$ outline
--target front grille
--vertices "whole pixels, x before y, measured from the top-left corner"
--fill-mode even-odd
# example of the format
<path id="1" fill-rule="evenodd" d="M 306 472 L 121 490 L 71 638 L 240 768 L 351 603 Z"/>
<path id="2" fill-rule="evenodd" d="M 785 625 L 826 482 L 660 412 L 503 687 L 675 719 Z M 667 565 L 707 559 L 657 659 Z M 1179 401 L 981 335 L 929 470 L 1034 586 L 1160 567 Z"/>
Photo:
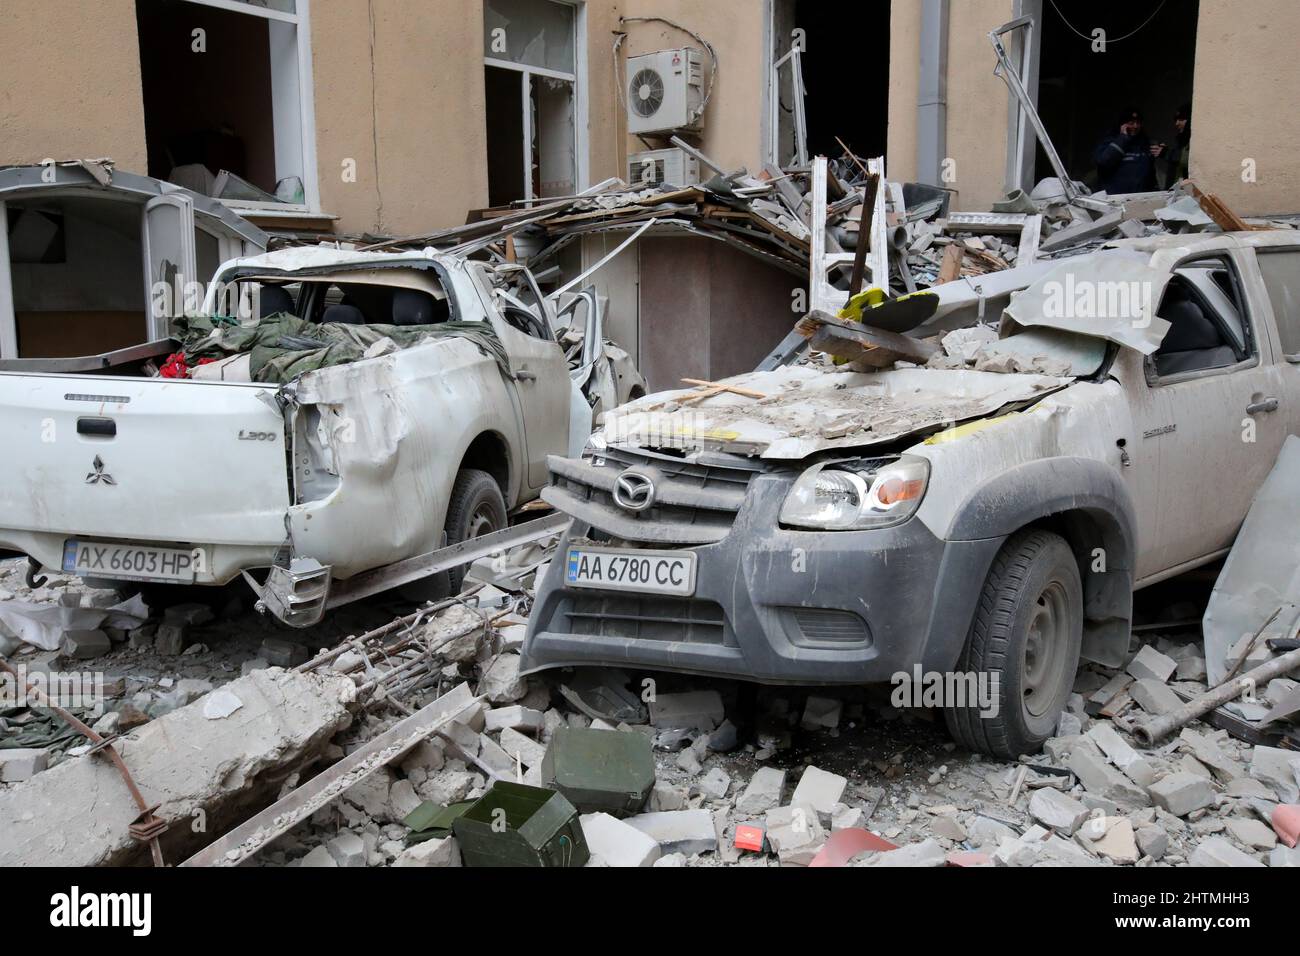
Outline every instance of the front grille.
<path id="1" fill-rule="evenodd" d="M 855 643 L 860 644 L 870 642 L 870 633 L 865 621 L 853 612 L 821 608 L 789 607 L 786 612 L 796 631 L 802 638 L 803 642 L 845 644 Z"/>
<path id="2" fill-rule="evenodd" d="M 711 601 L 655 596 L 593 595 L 574 597 L 565 612 L 569 622 L 569 632 L 578 635 L 720 645 L 725 644 L 725 619 L 721 605 Z"/>
<path id="3" fill-rule="evenodd" d="M 662 544 L 702 544 L 718 542 L 727 535 L 744 501 L 751 481 L 762 469 L 762 464 L 731 456 L 690 459 L 614 448 L 595 458 L 580 460 L 551 458 L 552 485 L 543 495 L 546 501 L 564 512 L 618 538 Z M 630 467 L 654 477 L 655 501 L 651 507 L 638 513 L 618 506 L 612 493 L 617 478 Z"/>

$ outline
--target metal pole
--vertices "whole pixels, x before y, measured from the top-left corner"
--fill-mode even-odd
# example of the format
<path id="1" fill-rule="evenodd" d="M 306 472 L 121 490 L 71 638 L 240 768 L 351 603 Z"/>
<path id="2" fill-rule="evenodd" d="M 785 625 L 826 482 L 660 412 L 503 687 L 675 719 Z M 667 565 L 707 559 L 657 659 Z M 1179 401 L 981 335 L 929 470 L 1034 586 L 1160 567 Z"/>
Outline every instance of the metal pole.
<path id="1" fill-rule="evenodd" d="M 1151 746 L 1181 727 L 1204 714 L 1238 697 L 1248 688 L 1258 686 L 1300 667 L 1300 649 L 1296 649 L 1261 665 L 1244 674 L 1231 683 L 1223 685 L 1190 701 L 1182 707 L 1168 714 L 1136 724 L 1133 731 L 1134 736 L 1146 746 Z"/>

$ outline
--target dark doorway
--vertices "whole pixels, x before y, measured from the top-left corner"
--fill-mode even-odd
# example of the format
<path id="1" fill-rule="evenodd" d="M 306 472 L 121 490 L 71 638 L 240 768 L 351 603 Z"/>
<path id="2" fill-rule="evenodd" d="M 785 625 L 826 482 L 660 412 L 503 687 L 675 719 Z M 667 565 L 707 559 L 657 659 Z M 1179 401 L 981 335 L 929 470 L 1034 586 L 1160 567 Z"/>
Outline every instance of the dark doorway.
<path id="1" fill-rule="evenodd" d="M 1053 0 L 1044 0 L 1040 22 L 1038 109 L 1045 126 L 1070 175 L 1095 187 L 1098 177 L 1092 154 L 1102 138 L 1116 128 L 1119 111 L 1132 107 L 1142 111 L 1145 131 L 1152 143 L 1176 144 L 1174 117 L 1180 106 L 1191 103 L 1199 0 L 1095 0 L 1087 5 Z M 1035 180 L 1055 175 L 1041 146 L 1036 153 Z M 1164 186 L 1167 176 L 1166 157 L 1156 162 L 1157 184 Z M 1104 49 L 1093 49 L 1101 38 L 1093 35 L 1096 30 L 1104 31 Z"/>
<path id="2" fill-rule="evenodd" d="M 521 79 L 521 74 L 515 71 L 491 66 L 485 66 L 486 123 L 489 194 L 489 205 L 494 207 L 508 205 L 511 201 L 525 197 L 523 157 L 524 118 Z"/>
<path id="3" fill-rule="evenodd" d="M 773 39 L 773 61 L 785 56 L 797 39 L 802 41 L 801 63 L 807 96 L 805 102 L 808 156 L 838 157 L 842 152 L 836 136 L 861 157 L 884 156 L 886 151 L 890 40 L 890 0 L 865 0 L 849 8 L 820 0 L 778 0 L 774 6 Z M 793 123 L 793 107 L 787 71 L 783 70 L 777 93 L 780 126 L 783 132 L 782 161 L 786 161 Z"/>
<path id="4" fill-rule="evenodd" d="M 225 169 L 271 194 L 277 189 L 268 20 L 226 10 L 173 0 L 136 0 L 149 175 L 171 181 L 175 169 L 199 164 L 214 177 Z"/>

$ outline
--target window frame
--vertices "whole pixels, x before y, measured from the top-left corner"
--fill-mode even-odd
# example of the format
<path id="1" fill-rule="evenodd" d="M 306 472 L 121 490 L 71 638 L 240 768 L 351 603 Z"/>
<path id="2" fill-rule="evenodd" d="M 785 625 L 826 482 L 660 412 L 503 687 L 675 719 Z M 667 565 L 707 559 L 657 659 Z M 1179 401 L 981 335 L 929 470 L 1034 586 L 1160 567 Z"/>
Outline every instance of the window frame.
<path id="1" fill-rule="evenodd" d="M 293 28 L 296 51 L 296 71 L 290 77 L 297 100 L 299 145 L 298 161 L 304 194 L 304 203 L 281 203 L 213 198 L 228 208 L 241 213 L 246 211 L 319 214 L 321 210 L 316 147 L 313 72 L 311 42 L 310 0 L 295 0 L 295 13 L 290 13 L 237 0 L 181 0 L 185 2 L 268 20 L 273 35 L 279 23 Z M 273 117 L 278 98 L 273 76 L 272 98 L 273 124 L 277 158 L 283 132 Z M 282 93 L 286 101 L 291 94 L 286 87 Z M 281 178 L 277 159 L 277 179 Z"/>
<path id="2" fill-rule="evenodd" d="M 533 119 L 530 107 L 532 79 L 533 75 L 570 82 L 573 87 L 573 133 L 575 194 L 589 187 L 588 148 L 588 114 L 586 33 L 587 29 L 587 6 L 585 0 L 540 0 L 573 8 L 574 73 L 569 73 L 484 55 L 483 68 L 493 67 L 521 74 L 521 107 L 523 114 L 522 158 L 524 195 L 516 198 L 531 203 L 541 201 L 546 198 L 533 195 L 531 146 L 533 138 Z"/>
<path id="3" fill-rule="evenodd" d="M 1253 247 L 1255 270 L 1259 278 L 1273 321 L 1273 330 L 1277 335 L 1278 353 L 1283 361 L 1290 364 L 1300 364 L 1300 351 L 1286 352 L 1282 328 L 1282 322 L 1279 316 L 1277 307 L 1260 264 L 1261 260 L 1268 255 L 1282 253 L 1289 253 L 1300 256 L 1300 245 L 1270 245 Z M 1300 319 L 1297 319 L 1297 331 L 1300 331 Z"/>
<path id="4" fill-rule="evenodd" d="M 1184 371 L 1162 376 L 1157 373 L 1155 361 L 1159 348 L 1144 357 L 1143 367 L 1147 383 L 1151 388 L 1176 384 L 1215 375 L 1228 374 L 1244 369 L 1258 366 L 1262 360 L 1261 340 L 1252 309 L 1242 279 L 1240 263 L 1230 250 L 1222 249 L 1188 255 L 1169 268 L 1171 279 L 1161 292 L 1161 301 L 1154 315 L 1159 318 L 1159 307 L 1179 270 L 1212 260 L 1223 263 L 1229 270 L 1237 308 L 1241 318 L 1243 331 L 1247 338 L 1246 346 L 1248 353 L 1246 357 L 1228 365 Z M 1218 327 L 1225 345 L 1232 348 L 1231 337 L 1225 329 Z M 1203 298 L 1199 289 L 1189 281 L 1189 285 L 1198 299 Z M 1217 315 L 1210 320 L 1219 326 L 1220 319 Z M 1213 306 L 1206 301 L 1205 305 L 1213 312 Z"/>

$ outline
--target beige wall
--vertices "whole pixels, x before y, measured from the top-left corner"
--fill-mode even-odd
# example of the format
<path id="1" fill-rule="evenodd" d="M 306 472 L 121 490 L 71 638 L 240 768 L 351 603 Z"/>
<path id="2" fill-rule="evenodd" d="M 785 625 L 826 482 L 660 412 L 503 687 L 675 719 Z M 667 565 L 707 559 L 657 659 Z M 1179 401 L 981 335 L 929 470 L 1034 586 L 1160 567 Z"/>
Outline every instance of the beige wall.
<path id="1" fill-rule="evenodd" d="M 481 0 L 422 0 L 415 16 L 410 0 L 374 0 L 374 63 L 368 5 L 351 0 L 312 0 L 312 22 L 318 166 L 323 210 L 339 216 L 338 231 L 410 234 L 463 224 L 467 212 L 488 203 L 483 45 Z M 622 154 L 621 112 L 613 100 L 611 46 L 622 4 L 614 0 L 592 0 L 587 5 L 586 30 L 589 178 L 593 183 L 620 173 Z M 342 182 L 342 161 L 348 157 L 357 160 L 356 183 Z"/>
<path id="2" fill-rule="evenodd" d="M 1189 171 L 1204 189 L 1218 195 L 1240 215 L 1300 211 L 1300 122 L 1296 113 L 1297 92 L 1300 88 L 1300 60 L 1297 56 L 1297 35 L 1300 31 L 1300 6 L 1293 0 L 1253 0 L 1249 4 L 1227 0 L 1200 0 L 1193 93 L 1193 131 Z M 1255 160 L 1256 182 L 1242 182 L 1243 160 Z"/>
<path id="3" fill-rule="evenodd" d="M 944 184 L 957 191 L 952 204 L 953 211 L 983 210 L 1004 194 L 1008 113 L 1008 91 L 1003 81 L 992 74 L 995 58 L 987 33 L 1014 17 L 1014 0 L 959 0 L 950 4 L 948 39 L 946 156 L 954 160 L 955 180 Z M 917 177 L 916 141 L 921 15 L 920 0 L 894 0 L 891 11 L 891 47 L 887 173 L 891 179 L 912 180 Z"/>
<path id="4" fill-rule="evenodd" d="M 101 0 L 90 6 L 82 0 L 5 0 L 0 11 L 0 163 L 35 163 L 47 158 L 61 159 L 111 157 L 124 170 L 144 172 L 146 165 L 144 126 L 134 0 Z"/>
<path id="5" fill-rule="evenodd" d="M 947 123 L 947 155 L 955 159 L 955 181 L 949 184 L 958 190 L 951 208 L 955 210 L 984 210 L 1004 195 L 1009 93 L 1004 82 L 992 74 L 996 59 L 987 35 L 989 31 L 1013 18 L 1014 0 L 961 0 L 950 4 Z"/>
<path id="6" fill-rule="evenodd" d="M 916 180 L 917 108 L 919 93 L 919 59 L 921 24 L 921 3 L 896 0 L 891 5 L 890 28 L 890 47 L 886 176 L 891 179 L 909 181 Z"/>
<path id="7" fill-rule="evenodd" d="M 374 62 L 368 5 L 351 0 L 311 0 L 318 172 L 323 211 L 337 215 L 339 232 L 415 233 L 460 224 L 469 210 L 487 205 L 486 139 L 481 0 L 421 0 L 417 9 L 407 0 L 374 0 Z M 756 171 L 761 163 L 763 20 L 760 0 L 589 0 L 585 5 L 588 179 L 591 183 L 626 174 L 626 154 L 644 147 L 626 134 L 624 107 L 616 95 L 612 51 L 620 16 L 664 16 L 700 33 L 714 45 L 722 65 L 706 115 L 702 149 L 728 169 L 744 165 Z M 629 55 L 696 43 L 689 36 L 660 23 L 629 23 L 623 51 Z M 342 161 L 356 159 L 356 182 L 342 181 Z"/>
<path id="8" fill-rule="evenodd" d="M 311 7 L 318 173 L 323 211 L 339 216 L 339 231 L 409 234 L 462 223 L 468 210 L 487 204 L 482 48 L 482 8 L 479 0 L 420 0 L 418 17 L 407 0 L 373 0 L 373 5 L 347 0 L 313 0 Z M 356 182 L 343 181 L 343 162 L 356 160 Z M 371 7 L 373 11 L 374 54 L 371 43 Z"/>
<path id="9" fill-rule="evenodd" d="M 323 210 L 339 216 L 339 231 L 411 233 L 455 225 L 487 201 L 482 43 L 482 0 L 311 0 L 317 163 Z M 4 0 L 0 47 L 0 163 L 109 155 L 125 170 L 144 172 L 146 154 L 133 0 Z M 1300 125 L 1292 118 L 1288 96 L 1300 87 L 1300 66 L 1293 52 L 1300 11 L 1292 0 L 1201 0 L 1195 81 L 1196 120 L 1191 159 L 1193 174 L 1244 214 L 1300 209 Z M 703 150 L 727 168 L 761 166 L 765 74 L 763 3 L 754 0 L 587 0 L 586 43 L 588 180 L 625 174 L 626 155 L 643 145 L 625 134 L 624 108 L 615 93 L 612 43 L 621 16 L 666 16 L 704 35 L 718 51 L 720 66 L 702 137 Z M 1014 0 L 963 0 L 950 4 L 947 155 L 956 160 L 956 209 L 983 209 L 1003 193 L 1008 97 L 1003 83 L 992 75 L 993 57 L 986 33 L 1013 16 Z M 920 7 L 918 0 L 895 0 L 891 16 L 888 171 L 891 178 L 914 179 Z M 696 42 L 662 23 L 628 23 L 624 53 L 633 54 Z M 1241 162 L 1256 159 L 1258 182 L 1242 183 Z M 356 160 L 357 182 L 342 180 L 343 160 Z"/>

